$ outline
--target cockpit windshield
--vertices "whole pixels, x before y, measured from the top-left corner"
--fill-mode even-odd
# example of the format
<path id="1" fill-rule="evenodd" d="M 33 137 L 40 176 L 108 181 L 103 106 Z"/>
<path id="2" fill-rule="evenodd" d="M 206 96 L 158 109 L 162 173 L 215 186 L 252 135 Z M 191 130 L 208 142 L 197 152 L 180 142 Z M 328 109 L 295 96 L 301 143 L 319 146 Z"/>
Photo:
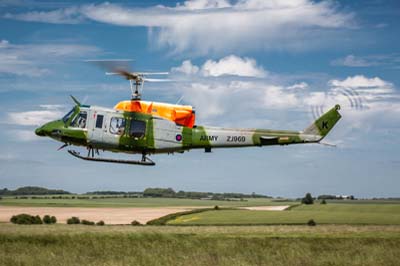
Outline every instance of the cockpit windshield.
<path id="1" fill-rule="evenodd" d="M 73 120 L 71 123 L 72 128 L 73 127 L 84 128 L 86 127 L 87 114 L 86 111 L 81 111 Z"/>
<path id="2" fill-rule="evenodd" d="M 63 122 L 66 123 L 74 112 L 75 110 L 75 108 L 72 108 L 62 119 Z"/>

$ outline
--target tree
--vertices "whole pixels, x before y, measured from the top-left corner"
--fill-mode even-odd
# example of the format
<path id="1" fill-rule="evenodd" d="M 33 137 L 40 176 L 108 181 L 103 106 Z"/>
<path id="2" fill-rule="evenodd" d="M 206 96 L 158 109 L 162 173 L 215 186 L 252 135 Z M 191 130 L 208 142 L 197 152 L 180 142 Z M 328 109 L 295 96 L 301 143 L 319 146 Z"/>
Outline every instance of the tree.
<path id="1" fill-rule="evenodd" d="M 43 222 L 46 224 L 51 224 L 51 217 L 49 215 L 45 215 L 43 218 Z"/>
<path id="2" fill-rule="evenodd" d="M 15 224 L 41 224 L 43 223 L 41 218 L 37 215 L 38 216 L 34 216 L 27 214 L 19 214 L 11 217 L 10 222 L 14 223 Z"/>
<path id="3" fill-rule="evenodd" d="M 310 193 L 307 193 L 303 199 L 302 199 L 301 203 L 304 204 L 309 205 L 314 203 L 314 200 Z"/>
<path id="4" fill-rule="evenodd" d="M 77 217 L 72 217 L 67 220 L 67 224 L 80 224 L 80 219 Z"/>
<path id="5" fill-rule="evenodd" d="M 141 226 L 142 225 L 139 221 L 135 220 L 131 222 L 131 225 L 136 226 Z"/>
<path id="6" fill-rule="evenodd" d="M 312 219 L 310 219 L 307 223 L 308 226 L 316 226 L 316 222 Z"/>
<path id="7" fill-rule="evenodd" d="M 48 224 L 53 224 L 57 222 L 57 220 L 55 216 L 45 215 L 43 218 L 43 223 Z"/>

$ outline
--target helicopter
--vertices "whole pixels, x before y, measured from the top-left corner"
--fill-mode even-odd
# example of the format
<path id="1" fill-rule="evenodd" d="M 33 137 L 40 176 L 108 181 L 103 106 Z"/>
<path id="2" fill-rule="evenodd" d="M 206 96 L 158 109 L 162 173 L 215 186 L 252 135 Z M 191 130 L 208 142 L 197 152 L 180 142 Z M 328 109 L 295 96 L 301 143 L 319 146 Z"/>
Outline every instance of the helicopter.
<path id="1" fill-rule="evenodd" d="M 194 149 L 203 149 L 207 153 L 217 148 L 262 147 L 263 146 L 320 143 L 341 118 L 340 105 L 337 104 L 317 119 L 302 131 L 213 127 L 197 125 L 195 110 L 193 106 L 141 100 L 144 81 L 155 82 L 163 80 L 147 78 L 151 75 L 165 75 L 169 72 L 132 72 L 123 67 L 121 68 L 111 67 L 111 71 L 105 75 L 120 75 L 129 81 L 132 94 L 131 99 L 119 102 L 112 108 L 108 108 L 84 104 L 71 95 L 72 101 L 76 104 L 66 115 L 57 120 L 46 123 L 35 130 L 35 134 L 42 137 L 49 137 L 64 144 L 57 150 L 60 150 L 68 146 L 82 146 L 87 148 L 87 155 L 82 155 L 74 150 L 68 150 L 68 153 L 77 158 L 90 161 L 129 164 L 148 166 L 154 166 L 155 162 L 149 158 L 149 155 L 167 153 L 182 153 Z M 141 160 L 126 160 L 100 157 L 100 150 L 119 153 L 136 154 L 141 154 Z M 99 63 L 107 66 L 108 62 Z"/>

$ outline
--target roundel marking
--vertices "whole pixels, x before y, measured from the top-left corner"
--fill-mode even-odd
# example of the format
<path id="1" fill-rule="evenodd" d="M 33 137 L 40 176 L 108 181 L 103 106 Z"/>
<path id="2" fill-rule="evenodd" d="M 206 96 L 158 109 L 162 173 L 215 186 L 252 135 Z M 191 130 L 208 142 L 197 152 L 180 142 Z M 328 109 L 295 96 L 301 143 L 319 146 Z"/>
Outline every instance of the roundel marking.
<path id="1" fill-rule="evenodd" d="M 177 134 L 176 137 L 176 141 L 182 141 L 182 137 L 183 138 L 181 134 Z"/>

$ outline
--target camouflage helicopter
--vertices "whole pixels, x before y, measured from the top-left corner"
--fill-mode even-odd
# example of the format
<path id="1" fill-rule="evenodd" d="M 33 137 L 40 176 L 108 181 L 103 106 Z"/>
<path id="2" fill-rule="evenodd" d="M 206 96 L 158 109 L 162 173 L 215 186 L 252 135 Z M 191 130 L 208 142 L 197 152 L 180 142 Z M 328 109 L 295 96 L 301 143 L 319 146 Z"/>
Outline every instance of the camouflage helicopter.
<path id="1" fill-rule="evenodd" d="M 124 77 L 131 83 L 132 99 L 118 102 L 113 109 L 83 104 L 71 95 L 75 105 L 63 118 L 45 124 L 35 130 L 37 136 L 46 136 L 64 143 L 58 150 L 62 149 L 70 145 L 87 147 L 87 155 L 85 156 L 74 150 L 67 150 L 71 155 L 84 160 L 103 162 L 143 165 L 151 166 L 156 164 L 148 156 L 152 154 L 169 153 L 181 153 L 193 149 L 204 149 L 207 153 L 216 148 L 237 148 L 242 147 L 299 144 L 312 143 L 320 143 L 342 116 L 339 114 L 340 106 L 336 105 L 317 119 L 302 131 L 258 129 L 238 129 L 195 125 L 195 111 L 193 107 L 188 105 L 171 104 L 159 102 L 143 101 L 140 96 L 144 81 L 159 81 L 146 77 L 153 74 L 169 74 L 164 72 L 158 73 L 149 73 L 131 72 L 124 69 L 115 69 L 111 72 L 105 72 L 109 75 L 119 75 Z M 142 155 L 141 160 L 124 160 L 100 157 L 99 150 Z"/>

